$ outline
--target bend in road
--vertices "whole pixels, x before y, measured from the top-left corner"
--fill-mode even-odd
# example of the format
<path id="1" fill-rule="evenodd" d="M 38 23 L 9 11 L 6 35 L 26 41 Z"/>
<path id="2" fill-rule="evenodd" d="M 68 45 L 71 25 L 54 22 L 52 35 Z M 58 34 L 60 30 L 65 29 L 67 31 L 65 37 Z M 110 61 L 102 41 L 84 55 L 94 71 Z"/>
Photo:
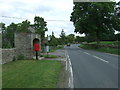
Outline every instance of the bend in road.
<path id="1" fill-rule="evenodd" d="M 69 55 L 72 65 L 73 71 L 74 87 L 77 88 L 118 88 L 118 56 L 94 51 L 82 49 L 77 46 L 79 45 L 73 45 L 70 47 L 66 47 L 66 49 Z"/>

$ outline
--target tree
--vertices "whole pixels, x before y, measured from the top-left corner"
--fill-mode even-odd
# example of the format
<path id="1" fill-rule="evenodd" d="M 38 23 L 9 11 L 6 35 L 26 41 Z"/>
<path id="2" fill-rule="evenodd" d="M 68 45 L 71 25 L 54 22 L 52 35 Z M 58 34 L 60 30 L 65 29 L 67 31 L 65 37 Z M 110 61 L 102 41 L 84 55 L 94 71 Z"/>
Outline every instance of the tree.
<path id="1" fill-rule="evenodd" d="M 85 37 L 76 36 L 75 41 L 75 42 L 79 43 L 87 41 L 85 39 Z"/>
<path id="2" fill-rule="evenodd" d="M 67 43 L 75 43 L 75 35 L 74 34 L 70 34 L 65 38 L 67 39 Z"/>
<path id="3" fill-rule="evenodd" d="M 84 3 L 86 2 L 80 3 L 75 2 L 74 4 L 73 11 L 71 14 L 70 21 L 72 21 L 75 27 L 75 32 L 78 32 L 82 34 L 84 33 L 86 36 L 90 36 L 94 37 L 95 41 L 97 41 L 97 43 L 99 43 L 101 38 L 103 35 L 104 32 L 104 35 L 107 35 L 108 32 L 112 32 L 111 33 L 115 31 L 116 30 L 120 30 L 120 20 L 119 20 L 117 15 L 115 15 L 115 10 L 114 8 L 116 3 L 114 2 L 108 2 L 110 3 L 106 2 L 105 3 L 101 2 L 103 3 L 94 2 Z"/>
<path id="4" fill-rule="evenodd" d="M 115 39 L 118 41 L 120 41 L 120 33 L 118 33 L 115 35 Z"/>
<path id="5" fill-rule="evenodd" d="M 66 36 L 64 30 L 62 29 L 60 37 L 61 39 L 61 43 L 64 44 L 66 43 Z"/>
<path id="6" fill-rule="evenodd" d="M 13 48 L 14 46 L 14 34 L 17 30 L 17 24 L 11 23 L 10 25 L 6 27 L 6 30 L 5 27 L 2 33 L 2 39 L 3 43 L 2 44 L 3 48 Z"/>
<path id="7" fill-rule="evenodd" d="M 110 31 L 106 33 L 102 33 L 102 34 L 100 38 L 101 41 L 114 41 L 115 39 L 115 33 L 114 35 L 115 31 L 111 31 L 113 30 Z"/>
<path id="8" fill-rule="evenodd" d="M 2 46 L 4 45 L 5 41 L 5 32 L 6 28 L 4 23 L 0 23 L 0 27 L 2 34 L 2 39 L 1 43 L 2 43 L 1 47 L 4 48 Z"/>
<path id="9" fill-rule="evenodd" d="M 2 31 L 3 34 L 6 28 L 4 23 L 0 23 L 0 27 Z"/>
<path id="10" fill-rule="evenodd" d="M 120 0 L 116 5 L 115 11 L 117 16 L 120 17 Z"/>
<path id="11" fill-rule="evenodd" d="M 45 37 L 45 33 L 48 29 L 47 28 L 47 22 L 44 21 L 44 18 L 37 16 L 35 16 L 34 21 L 34 27 L 36 31 L 37 34 L 41 35 L 41 41 L 43 41 Z"/>
<path id="12" fill-rule="evenodd" d="M 30 21 L 27 20 L 23 21 L 23 22 L 18 24 L 17 32 L 30 32 L 29 28 L 30 26 Z"/>
<path id="13" fill-rule="evenodd" d="M 52 32 L 52 36 L 50 36 L 51 40 L 50 38 L 49 45 L 52 46 L 57 46 L 58 44 L 57 38 L 54 36 L 54 32 Z"/>

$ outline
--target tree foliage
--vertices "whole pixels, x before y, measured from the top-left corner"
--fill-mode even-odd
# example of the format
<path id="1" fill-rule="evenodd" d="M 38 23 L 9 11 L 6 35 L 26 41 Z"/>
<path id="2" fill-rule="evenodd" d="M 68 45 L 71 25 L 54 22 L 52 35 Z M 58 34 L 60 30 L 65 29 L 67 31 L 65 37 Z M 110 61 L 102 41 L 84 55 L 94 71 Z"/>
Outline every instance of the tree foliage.
<path id="1" fill-rule="evenodd" d="M 94 2 L 84 3 L 86 2 L 80 3 L 75 2 L 74 4 L 73 11 L 71 14 L 70 20 L 72 21 L 75 27 L 75 32 L 78 32 L 82 34 L 84 33 L 86 36 L 90 36 L 94 37 L 95 40 L 99 43 L 100 40 L 102 36 L 107 35 L 109 33 L 113 34 L 115 30 L 120 30 L 120 21 L 118 16 L 116 14 L 115 16 L 115 11 L 114 6 L 115 8 L 116 4 L 115 2 L 108 2 L 110 3 L 106 2 L 102 3 Z"/>
<path id="2" fill-rule="evenodd" d="M 0 23 L 0 27 L 2 31 L 2 33 L 5 31 L 6 27 L 5 28 L 5 23 Z"/>
<path id="3" fill-rule="evenodd" d="M 17 32 L 30 32 L 29 28 L 30 26 L 30 21 L 26 20 L 24 21 L 23 22 L 18 24 L 17 27 L 18 25 L 17 29 Z"/>
<path id="4" fill-rule="evenodd" d="M 120 0 L 116 5 L 115 11 L 117 16 L 120 17 Z"/>
<path id="5" fill-rule="evenodd" d="M 85 37 L 76 36 L 75 41 L 75 42 L 79 43 L 87 41 L 85 39 Z"/>
<path id="6" fill-rule="evenodd" d="M 37 16 L 34 18 L 34 25 L 33 25 L 36 31 L 36 33 L 41 35 L 41 36 L 42 42 L 45 36 L 45 32 L 49 29 L 47 29 L 47 22 L 44 21 L 44 18 Z"/>
<path id="7" fill-rule="evenodd" d="M 67 43 L 75 43 L 75 35 L 73 34 L 69 34 L 66 38 Z"/>
<path id="8" fill-rule="evenodd" d="M 12 23 L 8 26 L 3 28 L 2 35 L 2 47 L 5 48 L 10 48 L 14 47 L 14 34 L 17 30 L 17 24 Z M 4 23 L 4 25 L 5 25 L 5 24 Z"/>
<path id="9" fill-rule="evenodd" d="M 115 40 L 120 41 L 120 33 L 116 33 L 118 34 L 115 34 Z"/>
<path id="10" fill-rule="evenodd" d="M 14 33 L 17 32 L 30 32 L 28 29 L 30 25 L 30 22 L 27 20 L 23 21 L 23 22 L 18 24 L 12 23 L 8 26 L 6 28 L 4 22 L 2 25 L 2 48 L 13 48 L 14 46 Z"/>
<path id="11" fill-rule="evenodd" d="M 45 34 L 46 30 L 47 32 L 47 22 L 45 22 L 43 18 L 38 16 L 37 15 L 34 19 L 34 23 L 35 22 L 32 26 L 30 23 L 31 22 L 27 20 L 23 21 L 21 22 L 23 23 L 14 24 L 16 23 L 12 23 L 8 26 L 6 28 L 4 23 L 0 23 L 0 24 L 2 31 L 2 39 L 3 43 L 2 44 L 3 48 L 10 48 L 14 47 L 14 33 L 17 32 L 28 32 L 26 33 L 31 32 L 32 33 L 29 29 L 30 27 L 34 29 L 36 33 L 41 35 L 42 41 L 45 37 L 44 38 Z"/>
<path id="12" fill-rule="evenodd" d="M 52 36 L 51 34 L 49 44 L 51 46 L 56 46 L 60 43 L 58 43 L 58 39 L 54 36 L 54 32 L 52 32 Z"/>
<path id="13" fill-rule="evenodd" d="M 66 42 L 66 35 L 63 29 L 62 30 L 60 36 L 61 40 L 60 40 L 62 44 L 65 44 Z"/>

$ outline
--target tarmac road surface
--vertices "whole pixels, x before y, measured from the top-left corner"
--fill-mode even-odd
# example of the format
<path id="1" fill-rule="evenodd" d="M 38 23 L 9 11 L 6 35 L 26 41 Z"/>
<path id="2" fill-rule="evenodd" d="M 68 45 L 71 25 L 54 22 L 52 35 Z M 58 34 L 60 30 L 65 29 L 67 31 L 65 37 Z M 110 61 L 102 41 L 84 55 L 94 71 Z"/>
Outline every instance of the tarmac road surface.
<path id="1" fill-rule="evenodd" d="M 74 88 L 118 88 L 118 57 L 119 57 L 118 55 L 114 55 L 100 52 L 93 51 L 91 50 L 87 50 L 80 48 L 79 48 L 77 44 L 74 44 L 69 47 L 66 47 L 66 49 L 70 58 L 72 65 L 73 72 L 73 76 Z"/>

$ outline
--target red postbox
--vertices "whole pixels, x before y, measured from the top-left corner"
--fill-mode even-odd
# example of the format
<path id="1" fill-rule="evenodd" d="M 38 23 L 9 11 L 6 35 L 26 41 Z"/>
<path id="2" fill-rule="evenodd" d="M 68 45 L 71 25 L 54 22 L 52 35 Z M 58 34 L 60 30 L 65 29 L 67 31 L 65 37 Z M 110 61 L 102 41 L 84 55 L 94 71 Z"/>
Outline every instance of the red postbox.
<path id="1" fill-rule="evenodd" d="M 38 43 L 35 43 L 34 46 L 34 51 L 40 51 L 40 47 Z"/>

